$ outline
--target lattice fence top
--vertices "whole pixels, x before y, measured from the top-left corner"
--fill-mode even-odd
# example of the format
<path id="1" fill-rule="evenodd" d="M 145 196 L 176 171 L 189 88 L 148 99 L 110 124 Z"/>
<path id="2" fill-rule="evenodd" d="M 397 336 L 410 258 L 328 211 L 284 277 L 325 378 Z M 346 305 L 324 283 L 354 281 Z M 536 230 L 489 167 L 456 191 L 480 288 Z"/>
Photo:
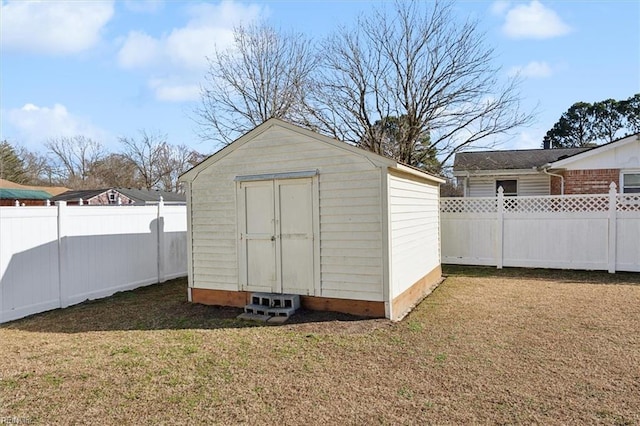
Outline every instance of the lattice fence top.
<path id="1" fill-rule="evenodd" d="M 497 213 L 497 198 L 442 198 L 440 204 L 440 208 L 443 213 Z"/>
<path id="2" fill-rule="evenodd" d="M 598 194 L 596 195 L 535 196 L 515 197 L 503 197 L 503 212 L 508 213 L 572 213 L 595 212 L 608 212 L 610 204 L 610 194 Z M 440 209 L 442 213 L 497 213 L 499 204 L 499 198 L 489 198 L 485 197 L 479 198 L 469 197 L 467 198 L 442 198 L 440 202 Z M 617 194 L 615 203 L 617 211 L 640 211 L 640 193 L 638 194 Z"/>
<path id="3" fill-rule="evenodd" d="M 622 194 L 617 197 L 617 211 L 640 211 L 640 192 L 635 194 Z"/>
<path id="4" fill-rule="evenodd" d="M 534 213 L 553 212 L 599 212 L 608 211 L 609 207 L 609 200 L 608 195 L 587 195 L 583 196 L 552 196 L 530 197 L 504 197 L 504 212 Z"/>

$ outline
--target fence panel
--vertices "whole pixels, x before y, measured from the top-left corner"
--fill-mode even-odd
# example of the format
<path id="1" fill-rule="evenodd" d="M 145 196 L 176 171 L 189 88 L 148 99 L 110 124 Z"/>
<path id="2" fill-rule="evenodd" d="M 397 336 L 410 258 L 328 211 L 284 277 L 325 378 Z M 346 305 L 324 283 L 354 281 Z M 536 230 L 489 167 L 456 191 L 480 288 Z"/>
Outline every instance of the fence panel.
<path id="1" fill-rule="evenodd" d="M 496 198 L 445 198 L 441 199 L 442 245 L 442 262 L 454 264 L 508 266 L 619 271 L 640 271 L 640 194 L 617 194 L 613 185 L 609 194 L 527 197 L 504 197 L 500 192 Z M 496 205 L 493 211 L 486 206 Z"/>
<path id="2" fill-rule="evenodd" d="M 124 207 L 84 206 L 82 208 L 66 207 L 62 209 L 61 219 L 64 232 L 61 243 L 62 259 L 61 280 L 63 284 L 62 307 L 68 306 L 89 299 L 104 297 L 119 291 L 129 290 L 142 285 L 158 282 L 158 221 L 157 208 L 153 206 Z"/>
<path id="3" fill-rule="evenodd" d="M 443 263 L 492 266 L 497 266 L 495 253 L 496 243 L 496 214 L 479 213 L 475 215 L 467 214 L 443 215 L 441 221 L 442 245 L 441 250 Z"/>
<path id="4" fill-rule="evenodd" d="M 524 213 L 505 213 L 504 220 L 503 266 L 511 266 L 557 268 L 607 270 L 607 250 L 608 220 L 606 212 L 595 213 L 547 213 L 537 212 L 528 214 Z"/>
<path id="5" fill-rule="evenodd" d="M 640 194 L 630 194 L 618 197 L 617 208 L 617 215 L 618 221 L 616 229 L 617 238 L 616 257 L 616 270 L 640 272 Z"/>
<path id="6" fill-rule="evenodd" d="M 164 231 L 162 234 L 164 237 L 164 245 L 162 250 L 163 256 L 161 264 L 163 267 L 163 274 L 165 279 L 171 279 L 177 277 L 186 275 L 187 255 L 187 238 L 185 230 L 187 229 L 187 218 L 184 206 L 164 206 Z"/>
<path id="7" fill-rule="evenodd" d="M 0 323 L 58 307 L 64 307 L 87 300 L 108 296 L 114 293 L 186 275 L 186 206 L 67 206 L 63 204 L 56 207 L 0 207 Z"/>
<path id="8" fill-rule="evenodd" d="M 0 322 L 8 321 L 39 312 L 60 307 L 59 266 L 59 256 L 57 234 L 57 207 L 0 207 Z"/>

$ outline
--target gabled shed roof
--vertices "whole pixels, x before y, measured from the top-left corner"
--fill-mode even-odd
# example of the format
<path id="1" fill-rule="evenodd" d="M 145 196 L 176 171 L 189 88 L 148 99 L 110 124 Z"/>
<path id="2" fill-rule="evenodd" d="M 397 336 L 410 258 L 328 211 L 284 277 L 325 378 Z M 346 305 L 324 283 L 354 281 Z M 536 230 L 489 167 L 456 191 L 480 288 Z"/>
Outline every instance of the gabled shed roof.
<path id="1" fill-rule="evenodd" d="M 373 163 L 379 166 L 383 166 L 401 171 L 410 174 L 438 183 L 444 183 L 444 180 L 436 176 L 431 175 L 413 167 L 401 163 L 397 161 L 351 145 L 346 143 L 320 134 L 276 118 L 271 118 L 226 146 L 180 176 L 179 180 L 183 182 L 192 182 L 198 175 L 203 170 L 267 130 L 274 126 L 278 126 L 314 139 L 350 153 L 366 158 Z"/>

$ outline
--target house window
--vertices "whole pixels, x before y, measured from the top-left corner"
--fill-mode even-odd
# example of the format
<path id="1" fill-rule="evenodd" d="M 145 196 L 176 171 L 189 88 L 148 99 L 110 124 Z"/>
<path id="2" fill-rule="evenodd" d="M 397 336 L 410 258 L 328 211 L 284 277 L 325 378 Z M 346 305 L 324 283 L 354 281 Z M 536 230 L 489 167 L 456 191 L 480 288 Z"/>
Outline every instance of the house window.
<path id="1" fill-rule="evenodd" d="M 517 180 L 513 179 L 511 180 L 496 180 L 496 184 L 495 189 L 497 194 L 498 188 L 501 187 L 503 188 L 503 196 L 517 196 Z"/>
<path id="2" fill-rule="evenodd" d="M 633 173 L 622 173 L 622 193 L 640 193 L 640 172 Z"/>

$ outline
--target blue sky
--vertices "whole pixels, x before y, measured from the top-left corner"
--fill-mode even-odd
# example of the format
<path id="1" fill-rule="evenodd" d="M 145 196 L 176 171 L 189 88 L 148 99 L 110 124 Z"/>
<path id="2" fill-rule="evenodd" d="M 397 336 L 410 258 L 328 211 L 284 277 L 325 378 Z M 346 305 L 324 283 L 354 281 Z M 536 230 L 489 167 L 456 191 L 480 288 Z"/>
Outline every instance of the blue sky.
<path id="1" fill-rule="evenodd" d="M 113 151 L 118 149 L 117 136 L 136 136 L 141 129 L 167 134 L 169 143 L 188 145 L 203 153 L 210 153 L 218 147 L 198 139 L 191 116 L 199 98 L 198 88 L 206 71 L 205 56 L 211 54 L 216 44 L 222 48 L 229 44 L 233 25 L 264 19 L 286 30 L 291 29 L 316 37 L 327 35 L 339 25 L 350 25 L 360 13 L 382 2 L 350 1 L 294 1 L 218 2 L 141 0 L 121 1 L 2 1 L 0 22 L 0 139 L 23 145 L 33 150 L 44 150 L 43 143 L 49 138 L 80 134 L 94 138 Z M 489 45 L 495 48 L 497 65 L 503 68 L 501 78 L 519 71 L 524 79 L 521 89 L 524 108 L 538 111 L 536 123 L 500 140 L 500 149 L 538 148 L 545 133 L 571 104 L 578 101 L 593 102 L 609 98 L 625 99 L 640 91 L 640 4 L 637 0 L 619 1 L 498 1 L 458 1 L 455 7 L 461 19 L 468 16 L 478 18 Z"/>

